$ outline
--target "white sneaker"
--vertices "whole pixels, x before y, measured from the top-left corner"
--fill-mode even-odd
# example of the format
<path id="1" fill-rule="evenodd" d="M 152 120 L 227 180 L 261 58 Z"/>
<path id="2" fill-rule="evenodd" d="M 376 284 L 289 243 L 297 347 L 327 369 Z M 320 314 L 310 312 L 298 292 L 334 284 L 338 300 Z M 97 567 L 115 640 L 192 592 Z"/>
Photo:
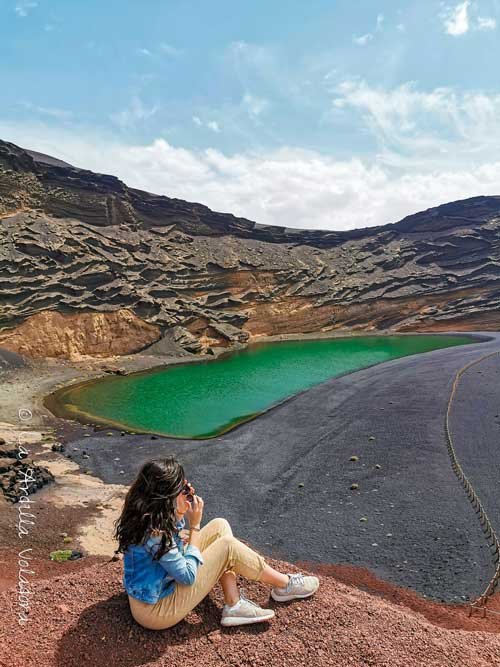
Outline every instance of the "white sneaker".
<path id="1" fill-rule="evenodd" d="M 244 593 L 245 589 L 243 587 L 240 591 L 240 599 L 232 608 L 225 604 L 222 611 L 221 626 L 236 626 L 270 620 L 276 615 L 273 609 L 264 609 L 247 598 Z"/>
<path id="2" fill-rule="evenodd" d="M 319 588 L 319 579 L 315 576 L 306 576 L 301 573 L 287 573 L 289 577 L 289 583 L 284 587 L 273 587 L 271 590 L 271 597 L 277 601 L 285 601 L 297 598 L 306 598 L 314 594 L 314 592 Z"/>

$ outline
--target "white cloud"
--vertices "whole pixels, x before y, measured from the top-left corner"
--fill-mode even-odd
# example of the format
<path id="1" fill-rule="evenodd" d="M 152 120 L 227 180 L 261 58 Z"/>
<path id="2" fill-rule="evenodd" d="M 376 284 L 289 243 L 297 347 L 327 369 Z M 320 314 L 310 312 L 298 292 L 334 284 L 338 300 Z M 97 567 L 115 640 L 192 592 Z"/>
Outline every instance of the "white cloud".
<path id="1" fill-rule="evenodd" d="M 38 106 L 33 104 L 29 102 L 21 102 L 20 106 L 39 115 L 46 116 L 59 120 L 66 120 L 71 118 L 73 114 L 69 111 L 53 107 L 48 107 Z"/>
<path id="2" fill-rule="evenodd" d="M 269 102 L 265 99 L 251 94 L 246 92 L 241 103 L 243 107 L 249 115 L 255 118 L 262 114 L 269 106 Z"/>
<path id="3" fill-rule="evenodd" d="M 478 17 L 477 22 L 477 28 L 480 30 L 492 30 L 496 29 L 497 24 L 496 19 L 489 17 Z"/>
<path id="4" fill-rule="evenodd" d="M 373 35 L 369 33 L 366 34 L 358 37 L 354 36 L 353 38 L 353 42 L 361 46 L 365 46 L 369 41 L 373 40 Z"/>
<path id="5" fill-rule="evenodd" d="M 198 115 L 192 116 L 192 120 L 195 125 L 199 127 L 205 127 L 211 130 L 212 132 L 219 133 L 221 130 L 219 123 L 214 120 L 204 122 Z"/>
<path id="6" fill-rule="evenodd" d="M 111 114 L 110 118 L 113 123 L 122 129 L 131 128 L 143 122 L 158 112 L 159 108 L 157 105 L 149 108 L 144 105 L 141 99 L 137 97 L 133 97 L 128 107 L 118 112 Z"/>
<path id="7" fill-rule="evenodd" d="M 374 39 L 374 33 L 369 33 L 359 36 L 353 36 L 353 43 L 354 43 L 360 46 L 364 46 Z M 385 18 L 383 14 L 379 13 L 376 18 L 376 22 L 374 32 L 380 32 L 382 31 Z"/>
<path id="8" fill-rule="evenodd" d="M 130 145 L 124 140 L 108 136 L 91 136 L 86 128 L 77 128 L 72 134 L 67 126 L 51 130 L 43 125 L 31 128 L 24 125 L 0 123 L 0 136 L 15 143 L 53 155 L 81 167 L 116 175 L 132 187 L 205 204 L 217 211 L 225 211 L 263 223 L 302 228 L 347 229 L 393 222 L 409 214 L 446 202 L 482 194 L 500 195 L 500 94 L 464 92 L 445 87 L 421 91 L 413 81 L 391 89 L 371 86 L 363 80 L 346 80 L 337 87 L 332 105 L 377 142 L 375 154 L 365 158 L 339 159 L 317 152 L 290 146 L 275 150 L 227 154 L 215 149 L 191 150 L 174 146 L 161 137 L 145 145 Z M 121 127 L 138 122 L 156 112 L 136 100 L 114 120 Z M 196 126 L 217 132 L 221 128 L 216 121 L 193 115 L 191 120 Z"/>
<path id="9" fill-rule="evenodd" d="M 444 16 L 444 26 L 447 33 L 453 36 L 459 36 L 468 32 L 469 28 L 469 14 L 470 0 L 466 0 L 452 8 L 446 8 Z"/>
<path id="10" fill-rule="evenodd" d="M 40 125 L 32 128 L 4 124 L 0 125 L 0 136 L 15 143 L 56 156 L 70 163 L 102 173 L 114 174 L 132 187 L 208 205 L 214 210 L 228 212 L 263 223 L 302 228 L 347 229 L 393 222 L 409 214 L 446 202 L 482 194 L 500 194 L 500 163 L 497 149 L 488 160 L 479 154 L 475 164 L 467 163 L 450 152 L 438 169 L 424 154 L 423 159 L 407 159 L 396 165 L 377 160 L 338 160 L 316 152 L 289 147 L 274 151 L 228 155 L 214 149 L 196 151 L 173 146 L 160 137 L 148 145 L 128 145 L 106 136 L 86 135 L 81 129 L 72 134 L 65 130 L 51 130 Z M 479 107 L 486 103 L 475 100 Z"/>
<path id="11" fill-rule="evenodd" d="M 166 43 L 162 43 L 159 47 L 160 51 L 169 56 L 174 57 L 178 57 L 180 56 L 185 52 L 181 49 L 179 49 L 171 45 Z"/>
<path id="12" fill-rule="evenodd" d="M 14 10 L 18 17 L 23 18 L 27 16 L 30 11 L 38 6 L 38 2 L 27 0 L 21 0 L 16 3 Z"/>
<path id="13" fill-rule="evenodd" d="M 363 81 L 345 81 L 336 89 L 337 97 L 331 102 L 336 109 L 345 110 L 352 116 L 353 112 L 358 113 L 365 127 L 376 139 L 382 152 L 378 157 L 388 163 L 401 165 L 403 160 L 413 163 L 425 164 L 427 168 L 441 166 L 445 169 L 461 161 L 465 164 L 471 160 L 495 160 L 500 150 L 500 94 L 487 95 L 480 92 L 458 92 L 450 88 L 443 87 L 421 92 L 412 81 L 390 90 L 371 87 Z"/>
<path id="14" fill-rule="evenodd" d="M 135 49 L 137 54 L 145 56 L 154 60 L 157 62 L 161 61 L 163 56 L 167 56 L 171 58 L 176 58 L 181 56 L 184 52 L 184 51 L 166 43 L 162 43 L 158 46 L 153 48 L 147 48 L 143 47 Z"/>

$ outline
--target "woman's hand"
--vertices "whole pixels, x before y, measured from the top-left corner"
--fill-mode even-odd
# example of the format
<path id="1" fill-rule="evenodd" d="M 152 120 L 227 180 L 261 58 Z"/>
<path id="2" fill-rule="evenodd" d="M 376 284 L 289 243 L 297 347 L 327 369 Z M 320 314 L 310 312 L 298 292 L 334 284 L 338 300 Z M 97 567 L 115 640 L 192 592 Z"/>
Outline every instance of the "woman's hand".
<path id="1" fill-rule="evenodd" d="M 201 524 L 202 517 L 204 506 L 204 501 L 200 496 L 194 495 L 193 501 L 189 503 L 189 509 L 184 513 L 188 519 L 190 526 L 195 526 Z"/>

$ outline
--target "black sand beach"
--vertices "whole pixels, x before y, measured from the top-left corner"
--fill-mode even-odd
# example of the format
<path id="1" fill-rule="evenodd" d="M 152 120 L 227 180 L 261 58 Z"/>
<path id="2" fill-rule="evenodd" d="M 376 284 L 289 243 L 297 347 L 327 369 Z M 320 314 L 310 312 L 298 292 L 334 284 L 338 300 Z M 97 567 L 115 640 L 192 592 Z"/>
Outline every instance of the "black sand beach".
<path id="1" fill-rule="evenodd" d="M 481 594 L 494 573 L 490 553 L 475 512 L 451 468 L 445 440 L 444 419 L 454 374 L 468 362 L 500 349 L 500 333 L 478 332 L 485 342 L 434 351 L 391 361 L 327 381 L 299 394 L 257 418 L 220 437 L 204 440 L 152 439 L 150 435 L 105 436 L 103 431 L 72 441 L 66 450 L 74 460 L 106 482 L 130 485 L 142 463 L 153 456 L 172 454 L 178 457 L 205 502 L 204 522 L 219 515 L 228 518 L 236 535 L 252 543 L 262 553 L 291 562 L 304 560 L 322 563 L 347 563 L 368 568 L 386 581 L 409 588 L 436 600 L 462 603 Z M 500 475 L 500 353 L 471 368 L 463 377 L 451 412 L 451 426 L 458 458 L 476 490 L 496 530 L 500 530 L 500 497 L 496 492 Z M 360 486 L 356 491 L 349 488 L 353 482 Z"/>

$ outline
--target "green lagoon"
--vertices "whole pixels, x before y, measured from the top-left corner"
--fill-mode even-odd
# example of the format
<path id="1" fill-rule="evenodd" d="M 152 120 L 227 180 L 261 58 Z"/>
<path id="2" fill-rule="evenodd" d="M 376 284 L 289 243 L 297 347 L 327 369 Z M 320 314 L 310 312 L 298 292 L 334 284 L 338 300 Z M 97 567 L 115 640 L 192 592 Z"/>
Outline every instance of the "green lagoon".
<path id="1" fill-rule="evenodd" d="M 477 342 L 474 338 L 458 335 L 406 335 L 363 336 L 265 343 L 257 343 L 218 359 L 159 367 L 155 369 L 126 376 L 112 376 L 60 390 L 53 397 L 53 404 L 58 405 L 57 414 L 86 421 L 103 421 L 130 431 L 151 432 L 181 438 L 200 438 L 213 437 L 257 415 L 268 408 L 301 391 L 335 376 L 392 359 L 452 346 Z"/>

